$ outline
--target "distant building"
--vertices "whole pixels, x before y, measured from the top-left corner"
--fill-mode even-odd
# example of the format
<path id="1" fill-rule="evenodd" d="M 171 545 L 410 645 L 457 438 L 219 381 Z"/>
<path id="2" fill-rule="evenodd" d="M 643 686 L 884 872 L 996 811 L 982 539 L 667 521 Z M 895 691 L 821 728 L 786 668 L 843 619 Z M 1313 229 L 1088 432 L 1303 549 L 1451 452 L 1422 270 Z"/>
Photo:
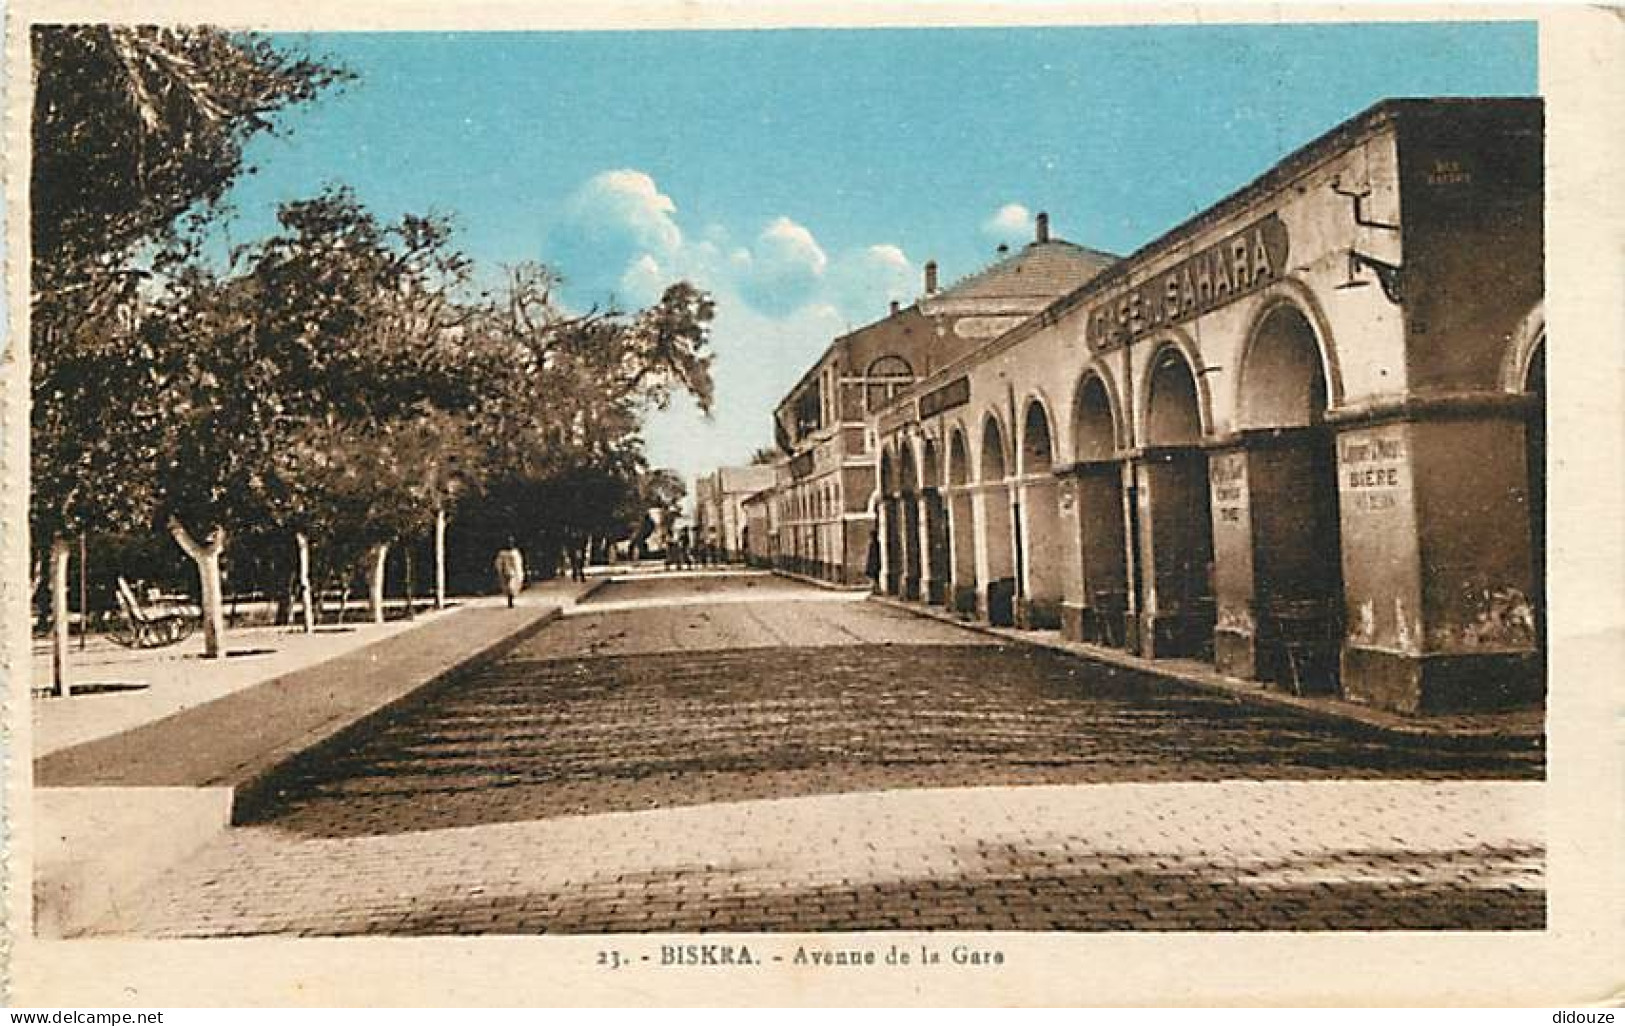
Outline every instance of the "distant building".
<path id="1" fill-rule="evenodd" d="M 875 530 L 876 452 L 865 419 L 924 377 L 937 374 L 1113 265 L 1114 256 L 1050 237 L 1048 216 L 1039 214 L 1035 241 L 945 289 L 939 289 L 936 262 L 926 263 L 923 297 L 904 309 L 894 302 L 889 316 L 837 338 L 780 403 L 775 413 L 776 439 L 788 458 L 779 464 L 776 486 L 777 564 L 784 569 L 844 584 L 863 584 L 870 538 Z"/>
<path id="2" fill-rule="evenodd" d="M 776 472 L 770 464 L 720 468 L 712 474 L 699 477 L 695 482 L 695 529 L 697 540 L 717 546 L 729 561 L 743 559 L 745 516 L 743 504 L 747 498 L 773 486 Z"/>
<path id="3" fill-rule="evenodd" d="M 741 546 L 745 554 L 745 561 L 752 567 L 769 568 L 774 566 L 777 553 L 777 532 L 775 490 L 770 486 L 746 497 L 740 505 L 745 519 L 741 532 Z"/>

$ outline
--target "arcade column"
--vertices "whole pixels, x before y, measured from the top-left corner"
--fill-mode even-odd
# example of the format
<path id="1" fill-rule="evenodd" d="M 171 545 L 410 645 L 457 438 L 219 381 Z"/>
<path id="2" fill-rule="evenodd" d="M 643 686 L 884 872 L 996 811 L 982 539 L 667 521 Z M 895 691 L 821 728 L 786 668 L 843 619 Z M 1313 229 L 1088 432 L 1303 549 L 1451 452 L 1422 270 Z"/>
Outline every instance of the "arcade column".
<path id="1" fill-rule="evenodd" d="M 1063 530 L 1071 534 L 1072 551 L 1067 565 L 1074 568 L 1065 581 L 1066 598 L 1062 608 L 1062 632 L 1069 639 L 1122 647 L 1125 642 L 1125 615 L 1129 609 L 1125 536 L 1123 464 L 1115 460 L 1075 464 L 1064 486 L 1071 495 L 1070 523 L 1063 521 Z"/>
<path id="2" fill-rule="evenodd" d="M 945 602 L 952 611 L 966 615 L 974 614 L 976 607 L 978 555 L 975 538 L 976 524 L 973 492 L 966 486 L 954 486 L 949 489 L 948 514 L 948 538 L 950 554 L 950 579 Z"/>
<path id="3" fill-rule="evenodd" d="M 1011 493 L 1007 485 L 1000 481 L 974 486 L 973 494 L 976 529 L 976 615 L 994 625 L 1010 626 L 1014 624 L 1014 538 L 1011 515 Z"/>
<path id="4" fill-rule="evenodd" d="M 1545 687 L 1533 596 L 1536 592 L 1528 504 L 1529 484 L 1525 431 L 1530 400 L 1523 396 L 1493 395 L 1414 403 L 1389 421 L 1345 422 L 1339 426 L 1336 452 L 1347 621 L 1341 656 L 1342 686 L 1347 698 L 1406 713 L 1443 713 L 1514 707 L 1539 702 Z"/>
<path id="5" fill-rule="evenodd" d="M 1247 431 L 1232 444 L 1209 451 L 1216 611 L 1214 654 L 1216 667 L 1226 675 L 1274 682 L 1297 691 L 1336 691 L 1338 627 L 1342 603 L 1336 485 L 1329 431 L 1318 426 Z"/>
<path id="6" fill-rule="evenodd" d="M 1075 532 L 1062 531 L 1060 482 L 1050 473 L 1031 475 L 1020 480 L 1016 486 L 1020 515 L 1022 584 L 1015 614 L 1017 623 L 1027 629 L 1059 628 L 1066 567 L 1075 565 Z"/>

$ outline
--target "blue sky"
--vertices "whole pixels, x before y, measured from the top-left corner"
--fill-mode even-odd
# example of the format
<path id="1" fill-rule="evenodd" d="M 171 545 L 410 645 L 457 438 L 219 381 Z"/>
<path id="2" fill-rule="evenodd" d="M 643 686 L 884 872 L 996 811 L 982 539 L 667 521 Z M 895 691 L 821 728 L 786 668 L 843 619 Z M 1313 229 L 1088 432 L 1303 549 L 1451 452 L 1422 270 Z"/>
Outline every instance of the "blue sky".
<path id="1" fill-rule="evenodd" d="M 924 261 L 935 258 L 949 282 L 990 262 L 998 242 L 1030 238 L 1030 213 L 1048 210 L 1057 236 L 1125 254 L 1260 174 L 1282 156 L 1384 96 L 1527 95 L 1538 91 L 1533 23 L 1456 24 L 623 33 L 281 34 L 277 40 L 337 59 L 359 74 L 359 81 L 283 118 L 286 136 L 255 140 L 248 155 L 258 171 L 234 188 L 230 239 L 242 242 L 272 231 L 275 204 L 344 182 L 383 217 L 433 209 L 454 216 L 460 247 L 487 268 L 528 259 L 551 263 L 566 277 L 569 303 L 642 305 L 673 279 L 688 277 L 717 294 L 717 414 L 707 422 L 684 400 L 649 423 L 649 457 L 691 477 L 771 442 L 771 408 L 835 334 L 883 315 L 888 299 L 913 300 Z"/>

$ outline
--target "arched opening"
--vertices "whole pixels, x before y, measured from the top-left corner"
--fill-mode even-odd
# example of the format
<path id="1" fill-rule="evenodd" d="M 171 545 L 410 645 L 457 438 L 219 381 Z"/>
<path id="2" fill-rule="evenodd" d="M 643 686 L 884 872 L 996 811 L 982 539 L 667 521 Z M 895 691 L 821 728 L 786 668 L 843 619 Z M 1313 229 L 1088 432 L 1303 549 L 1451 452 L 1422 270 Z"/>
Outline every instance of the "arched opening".
<path id="1" fill-rule="evenodd" d="M 1093 372 L 1082 379 L 1075 398 L 1073 417 L 1073 440 L 1077 472 L 1074 483 L 1079 541 L 1082 609 L 1076 631 L 1081 639 L 1115 647 L 1122 647 L 1128 634 L 1129 595 L 1122 463 L 1116 459 L 1118 430 L 1113 406 L 1104 379 Z"/>
<path id="2" fill-rule="evenodd" d="M 984 421 L 980 454 L 980 482 L 987 483 L 1002 481 L 1006 476 L 1005 446 L 1000 425 L 997 419 L 990 416 Z"/>
<path id="3" fill-rule="evenodd" d="M 1185 446 L 1198 444 L 1202 436 L 1199 394 L 1194 375 L 1184 356 L 1176 347 L 1168 346 L 1160 351 L 1153 362 L 1149 386 L 1146 415 L 1146 442 L 1148 446 Z"/>
<path id="4" fill-rule="evenodd" d="M 951 573 L 950 567 L 948 514 L 941 486 L 942 471 L 940 447 L 934 438 L 924 441 L 921 468 L 922 492 L 920 502 L 924 536 L 922 576 L 922 594 L 926 601 L 941 605 L 947 592 L 947 583 Z"/>
<path id="5" fill-rule="evenodd" d="M 1132 574 L 1134 608 L 1138 611 L 1136 645 L 1141 653 L 1155 657 L 1178 656 L 1211 657 L 1216 610 L 1213 595 L 1213 538 L 1206 452 L 1200 447 L 1202 428 L 1199 394 L 1194 373 L 1178 347 L 1168 346 L 1154 354 L 1150 367 L 1146 411 L 1146 451 L 1136 470 L 1135 493 L 1128 498 L 1135 513 L 1131 543 L 1137 553 L 1138 572 Z"/>
<path id="6" fill-rule="evenodd" d="M 920 524 L 918 497 L 918 474 L 912 443 L 905 441 L 901 446 L 899 462 L 900 478 L 899 496 L 895 503 L 900 531 L 900 550 L 902 558 L 902 571 L 901 594 L 908 599 L 920 598 L 921 566 Z"/>
<path id="7" fill-rule="evenodd" d="M 1343 600 L 1340 523 L 1334 437 L 1325 424 L 1328 390 L 1320 342 L 1310 321 L 1298 307 L 1283 303 L 1270 310 L 1258 323 L 1246 349 L 1239 384 L 1238 415 L 1244 439 L 1241 448 L 1214 458 L 1215 543 L 1222 557 L 1216 572 L 1220 624 L 1216 642 L 1218 664 L 1228 673 L 1271 681 L 1294 691 L 1336 692 Z"/>
<path id="8" fill-rule="evenodd" d="M 1532 571 L 1531 579 L 1538 657 L 1542 662 L 1540 672 L 1544 678 L 1547 647 L 1547 561 L 1546 557 L 1547 527 L 1547 485 L 1545 336 L 1543 331 L 1531 352 L 1524 382 L 1524 392 L 1534 398 L 1534 408 L 1530 414 L 1525 433 Z"/>
<path id="9" fill-rule="evenodd" d="M 1117 430 L 1115 414 L 1103 379 L 1097 374 L 1089 374 L 1081 382 L 1074 405 L 1073 432 L 1075 459 L 1080 462 L 1113 459 L 1117 449 Z"/>
<path id="10" fill-rule="evenodd" d="M 1053 461 L 1053 450 L 1049 418 L 1042 404 L 1036 401 L 1028 404 L 1023 426 L 1022 440 L 1023 452 L 1023 472 L 1029 474 L 1050 472 Z"/>
<path id="11" fill-rule="evenodd" d="M 946 604 L 955 611 L 963 614 L 974 613 L 978 588 L 974 537 L 975 525 L 973 499 L 968 487 L 970 480 L 970 461 L 966 439 L 962 431 L 956 428 L 949 435 L 947 471 L 950 490 L 948 505 L 948 525 L 951 577 L 947 591 Z"/>
<path id="12" fill-rule="evenodd" d="M 1001 425 L 996 417 L 990 415 L 984 419 L 980 457 L 980 486 L 976 492 L 978 533 L 982 550 L 977 575 L 981 590 L 978 599 L 979 610 L 990 623 L 1009 626 L 1015 623 L 1016 584 L 1018 577 L 1015 534 L 1013 528 L 1010 487 L 1007 478 L 1006 445 Z"/>
<path id="13" fill-rule="evenodd" d="M 1049 415 L 1041 402 L 1035 399 L 1027 404 L 1022 427 L 1022 479 L 1017 483 L 1012 509 L 1017 527 L 1014 554 L 1019 597 L 1016 620 L 1023 626 L 1037 628 L 1059 627 L 1067 548 L 1061 532 L 1056 479 L 1052 475 L 1054 445 Z"/>

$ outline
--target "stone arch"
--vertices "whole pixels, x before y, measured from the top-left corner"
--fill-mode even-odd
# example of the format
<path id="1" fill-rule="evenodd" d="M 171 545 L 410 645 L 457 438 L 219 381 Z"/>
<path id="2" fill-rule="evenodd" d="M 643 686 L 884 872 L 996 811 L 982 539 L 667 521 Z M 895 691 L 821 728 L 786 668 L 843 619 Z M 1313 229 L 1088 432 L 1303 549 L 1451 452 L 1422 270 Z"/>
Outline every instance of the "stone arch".
<path id="1" fill-rule="evenodd" d="M 1170 339 L 1156 347 L 1147 362 L 1142 387 L 1142 440 L 1147 447 L 1193 445 L 1201 441 L 1211 423 L 1206 389 L 1199 360 L 1191 348 Z"/>
<path id="2" fill-rule="evenodd" d="M 1336 400 L 1327 369 L 1329 345 L 1311 317 L 1292 299 L 1279 297 L 1262 304 L 1252 321 L 1243 346 L 1234 402 L 1234 424 L 1241 429 L 1304 427 L 1320 424 Z"/>
<path id="3" fill-rule="evenodd" d="M 1004 427 L 995 413 L 989 412 L 983 416 L 980 446 L 978 456 L 978 481 L 985 483 L 1004 480 L 1009 472 Z"/>
<path id="4" fill-rule="evenodd" d="M 1531 391 L 1531 371 L 1535 369 L 1539 358 L 1539 369 L 1543 374 L 1546 329 L 1543 298 L 1521 321 L 1511 334 L 1508 348 L 1503 359 L 1499 385 L 1506 392 L 1521 393 Z"/>
<path id="5" fill-rule="evenodd" d="M 1115 387 L 1106 367 L 1091 367 L 1082 374 L 1074 391 L 1072 414 L 1072 432 L 1073 460 L 1080 461 L 1112 459 L 1123 444 L 1121 409 Z"/>
<path id="6" fill-rule="evenodd" d="M 971 478 L 969 453 L 965 432 L 961 426 L 957 425 L 950 429 L 947 457 L 948 481 L 951 486 L 961 486 L 969 483 Z"/>
<path id="7" fill-rule="evenodd" d="M 1339 358 L 1329 319 L 1309 286 L 1294 278 L 1286 278 L 1267 287 L 1259 296 L 1245 330 L 1243 348 L 1238 361 L 1243 373 L 1237 376 L 1236 391 L 1237 404 L 1235 408 L 1239 414 L 1242 381 L 1254 347 L 1267 320 L 1278 315 L 1282 306 L 1291 307 L 1305 322 L 1313 335 L 1325 384 L 1327 409 L 1338 409 L 1343 403 L 1344 391 Z"/>
<path id="8" fill-rule="evenodd" d="M 1053 427 L 1053 419 L 1041 394 L 1035 394 L 1027 400 L 1022 420 L 1019 472 L 1023 474 L 1045 473 L 1051 470 L 1054 462 L 1055 442 Z"/>

